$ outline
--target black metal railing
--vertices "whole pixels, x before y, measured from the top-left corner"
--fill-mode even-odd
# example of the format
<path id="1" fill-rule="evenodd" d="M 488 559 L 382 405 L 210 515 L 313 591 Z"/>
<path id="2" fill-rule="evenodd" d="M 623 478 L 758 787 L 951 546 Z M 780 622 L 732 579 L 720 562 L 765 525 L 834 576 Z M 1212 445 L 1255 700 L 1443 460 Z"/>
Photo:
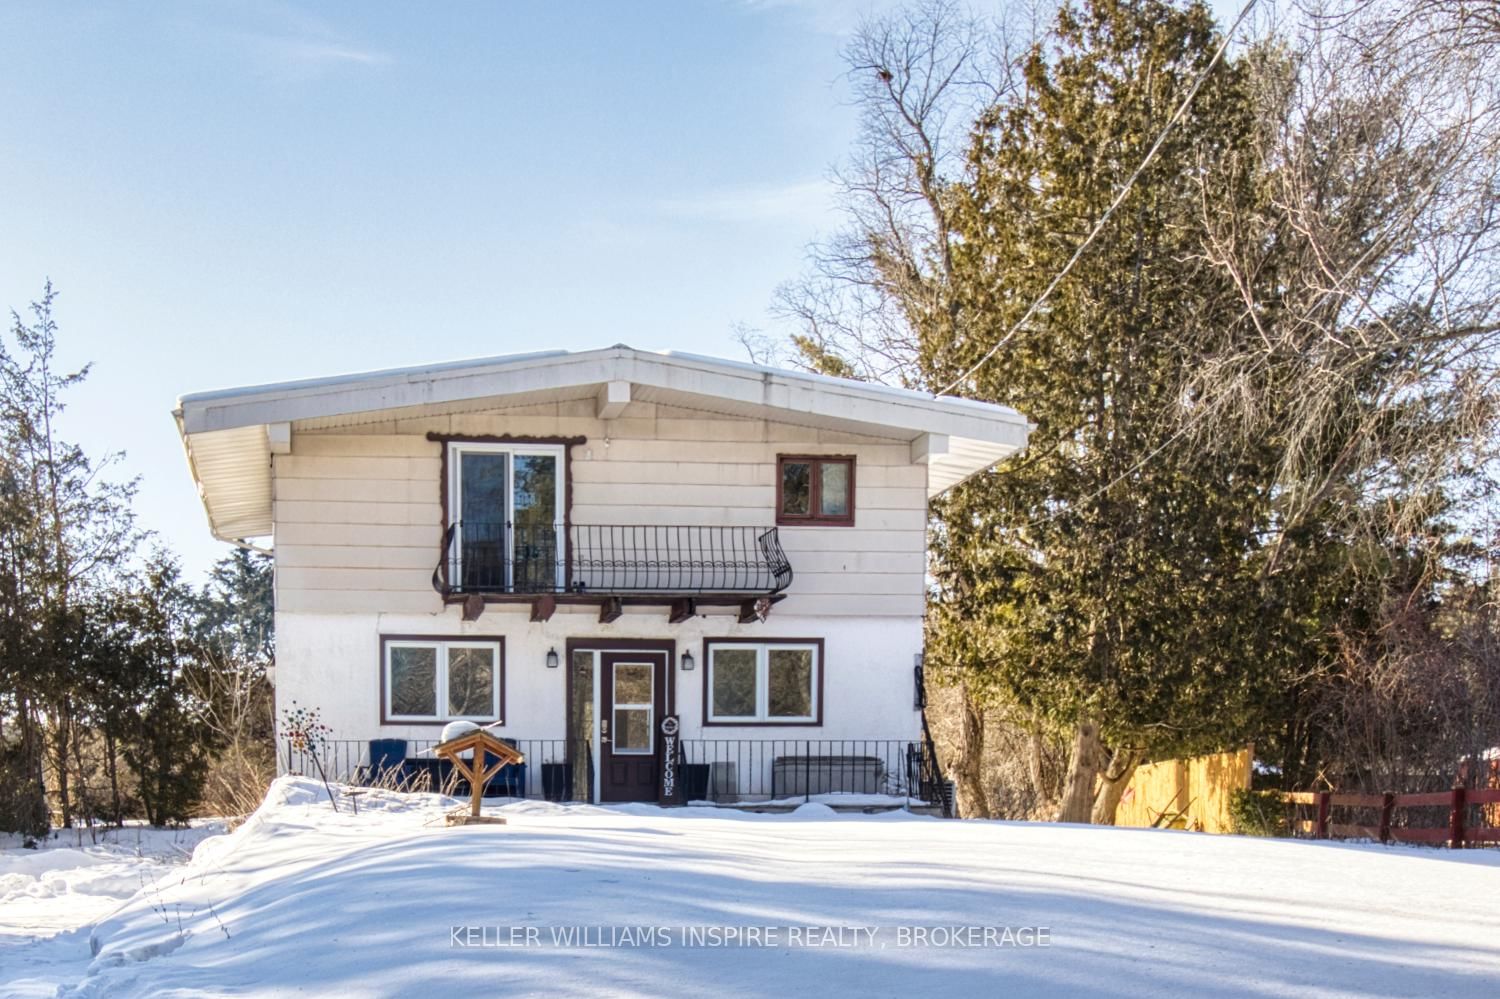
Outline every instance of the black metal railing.
<path id="1" fill-rule="evenodd" d="M 923 740 L 863 739 L 685 739 L 680 744 L 678 778 L 685 802 L 702 801 L 723 805 L 758 805 L 819 800 L 860 806 L 931 805 L 950 815 L 949 789 L 940 779 L 930 743 Z M 396 758 L 381 758 L 381 740 L 324 739 L 314 748 L 283 738 L 279 756 L 280 771 L 325 778 L 336 784 L 379 785 L 402 791 L 456 791 L 433 755 L 436 740 L 403 740 Z M 524 754 L 525 762 L 504 772 L 496 795 L 563 801 L 591 799 L 593 761 L 575 757 L 589 754 L 588 744 L 559 739 L 505 739 Z"/>
<path id="2" fill-rule="evenodd" d="M 688 800 L 703 800 L 719 804 L 806 801 L 826 796 L 836 804 L 839 796 L 853 796 L 855 803 L 880 804 L 882 799 L 908 799 L 915 803 L 941 804 L 938 792 L 928 787 L 925 779 L 932 766 L 922 742 L 910 740 L 845 739 L 684 739 L 679 777 Z"/>
<path id="3" fill-rule="evenodd" d="M 282 738 L 278 763 L 281 772 L 326 778 L 330 783 L 367 786 L 382 785 L 394 790 L 453 793 L 454 788 L 434 751 L 439 740 L 399 740 L 405 744 L 395 758 L 379 758 L 378 747 L 370 740 L 322 739 L 311 745 L 304 741 Z M 525 761 L 511 769 L 505 789 L 509 796 L 541 799 L 568 800 L 570 793 L 555 783 L 567 760 L 567 743 L 561 739 L 517 739 L 501 737 L 522 753 Z"/>
<path id="4" fill-rule="evenodd" d="M 792 569 L 774 527 L 655 525 L 548 525 L 460 522 L 447 528 L 432 583 L 442 594 L 595 594 L 605 596 L 639 594 L 718 594 L 775 595 L 791 584 Z"/>

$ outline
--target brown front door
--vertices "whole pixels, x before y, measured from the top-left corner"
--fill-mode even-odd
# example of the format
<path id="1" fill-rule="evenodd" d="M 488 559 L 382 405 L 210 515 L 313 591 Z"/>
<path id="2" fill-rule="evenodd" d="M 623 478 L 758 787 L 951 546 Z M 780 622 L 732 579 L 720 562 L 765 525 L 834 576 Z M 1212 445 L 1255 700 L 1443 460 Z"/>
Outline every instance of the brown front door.
<path id="1" fill-rule="evenodd" d="M 600 656 L 600 801 L 657 801 L 659 779 L 658 726 L 665 709 L 665 697 L 667 656 L 657 652 L 603 652 Z"/>

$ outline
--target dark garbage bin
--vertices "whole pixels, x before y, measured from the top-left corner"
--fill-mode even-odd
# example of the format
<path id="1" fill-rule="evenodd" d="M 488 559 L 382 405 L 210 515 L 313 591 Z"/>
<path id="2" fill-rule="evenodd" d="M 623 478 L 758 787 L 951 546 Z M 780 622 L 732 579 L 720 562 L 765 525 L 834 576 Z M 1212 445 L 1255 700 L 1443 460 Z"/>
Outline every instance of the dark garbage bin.
<path id="1" fill-rule="evenodd" d="M 710 764 L 681 764 L 679 768 L 678 778 L 682 788 L 683 801 L 688 802 L 704 800 L 708 800 L 708 789 L 710 777 Z"/>
<path id="2" fill-rule="evenodd" d="M 570 800 L 572 788 L 572 765 L 568 763 L 544 763 L 541 767 L 544 798 L 549 801 L 560 802 Z"/>

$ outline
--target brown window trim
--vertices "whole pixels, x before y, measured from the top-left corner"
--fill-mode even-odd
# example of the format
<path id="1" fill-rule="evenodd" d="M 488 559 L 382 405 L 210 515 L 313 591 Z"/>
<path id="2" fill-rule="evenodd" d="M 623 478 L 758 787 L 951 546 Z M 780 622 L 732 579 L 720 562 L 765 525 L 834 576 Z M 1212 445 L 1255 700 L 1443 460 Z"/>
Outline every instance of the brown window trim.
<path id="1" fill-rule="evenodd" d="M 802 638 L 777 636 L 773 638 L 730 637 L 718 638 L 704 637 L 702 644 L 702 714 L 701 723 L 703 727 L 735 728 L 744 727 L 821 727 L 824 723 L 824 678 L 826 671 L 824 640 L 820 638 Z M 734 645 L 814 645 L 817 649 L 816 678 L 816 711 L 814 720 L 800 721 L 757 720 L 753 721 L 715 721 L 711 719 L 710 700 L 710 678 L 711 672 L 710 647 L 714 645 Z"/>
<path id="2" fill-rule="evenodd" d="M 379 663 L 377 673 L 379 689 L 380 721 L 381 726 L 446 726 L 452 719 L 412 719 L 390 718 L 388 709 L 386 677 L 387 647 L 389 642 L 489 642 L 497 644 L 499 652 L 498 673 L 498 700 L 499 716 L 494 723 L 504 727 L 506 716 L 506 653 L 504 636 L 494 635 L 380 634 Z"/>
<path id="3" fill-rule="evenodd" d="M 807 455 L 779 454 L 777 458 L 776 475 L 776 522 L 778 526 L 853 526 L 855 522 L 856 468 L 857 463 L 855 455 Z M 848 468 L 848 513 L 844 516 L 830 516 L 817 513 L 821 506 L 821 462 L 844 462 Z M 809 513 L 805 515 L 790 515 L 785 513 L 783 505 L 784 465 L 789 462 L 810 464 L 809 487 Z"/>

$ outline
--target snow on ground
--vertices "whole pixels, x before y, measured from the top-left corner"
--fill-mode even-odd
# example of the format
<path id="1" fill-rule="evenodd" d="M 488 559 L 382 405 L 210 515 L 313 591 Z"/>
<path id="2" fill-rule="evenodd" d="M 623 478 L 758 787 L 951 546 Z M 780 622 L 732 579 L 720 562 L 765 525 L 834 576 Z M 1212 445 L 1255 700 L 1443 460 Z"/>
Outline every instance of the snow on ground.
<path id="1" fill-rule="evenodd" d="M 807 803 L 816 803 L 845 808 L 903 808 L 909 806 L 925 808 L 932 807 L 926 802 L 916 798 L 882 794 L 846 792 L 833 792 L 773 799 L 738 802 L 689 801 L 689 805 L 753 810 L 758 809 L 791 809 Z"/>
<path id="2" fill-rule="evenodd" d="M 1500 854 L 1204 836 L 1178 832 L 933 819 L 904 814 L 840 814 L 819 803 L 777 816 L 700 808 L 610 807 L 517 802 L 485 809 L 509 824 L 445 828 L 440 818 L 452 799 L 370 792 L 358 812 L 334 814 L 320 784 L 283 777 L 255 816 L 233 834 L 203 840 L 188 863 L 138 893 L 90 929 L 62 934 L 59 955 L 33 943 L 32 981 L 46 959 L 61 996 L 506 995 L 986 995 L 1500 996 Z M 0 949 L 0 994 L 26 991 L 27 949 Z M 966 943 L 985 943 L 984 926 L 995 943 L 1049 940 L 1050 946 L 954 946 L 954 927 Z M 16 921 L 7 902 L 0 923 Z"/>
<path id="3" fill-rule="evenodd" d="M 58 830 L 35 849 L 25 849 L 19 836 L 0 834 L 0 996 L 54 996 L 59 979 L 52 973 L 90 959 L 87 926 L 104 917 L 149 884 L 181 867 L 200 840 L 224 833 L 223 822 L 197 822 L 189 829 L 161 830 L 133 823 L 119 830 Z"/>

